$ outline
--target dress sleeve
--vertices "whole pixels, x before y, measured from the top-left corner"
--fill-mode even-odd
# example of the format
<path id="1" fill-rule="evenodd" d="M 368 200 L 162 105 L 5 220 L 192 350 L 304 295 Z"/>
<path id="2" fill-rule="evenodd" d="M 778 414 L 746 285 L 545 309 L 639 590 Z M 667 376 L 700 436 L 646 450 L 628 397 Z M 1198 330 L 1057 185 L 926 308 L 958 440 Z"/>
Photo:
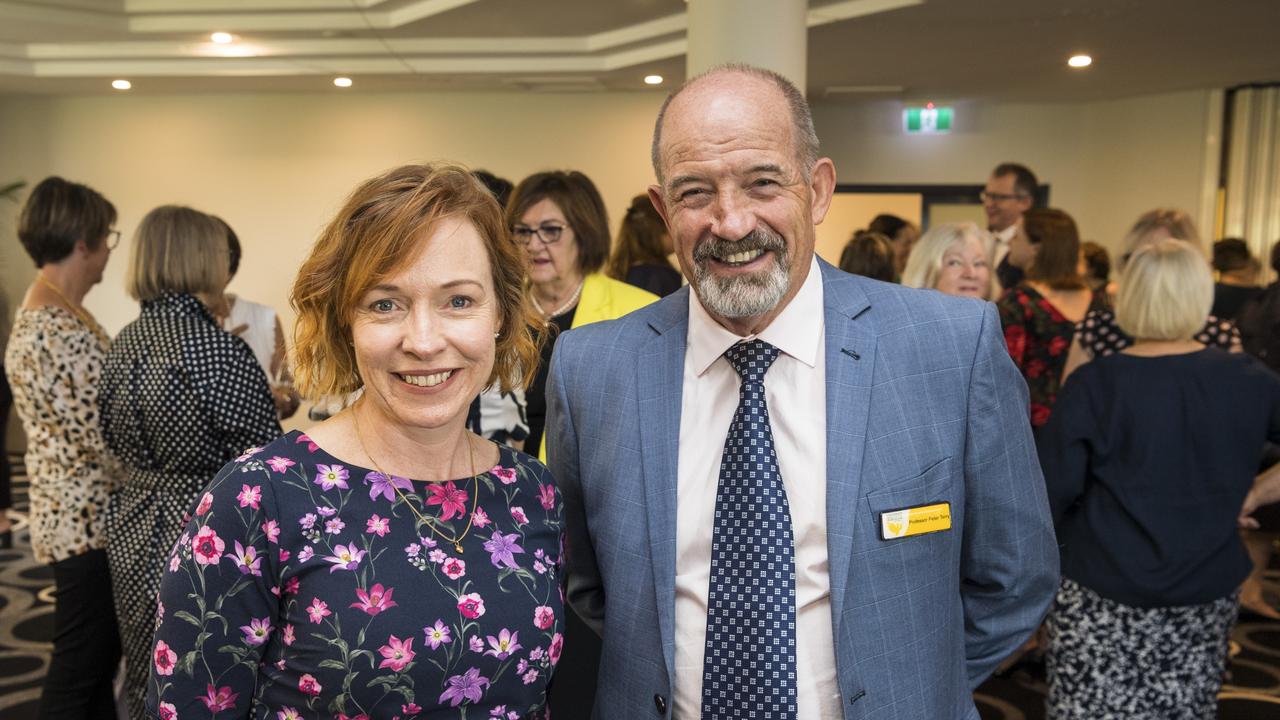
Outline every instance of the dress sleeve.
<path id="1" fill-rule="evenodd" d="M 210 415 L 214 431 L 223 441 L 230 454 L 238 454 L 247 449 L 264 445 L 283 434 L 279 422 L 273 398 L 265 373 L 248 346 L 241 338 L 226 335 L 215 350 L 216 356 L 208 358 L 194 358 L 200 369 L 202 400 Z"/>
<path id="2" fill-rule="evenodd" d="M 279 580 L 280 570 L 274 542 L 278 515 L 270 480 L 258 459 L 233 462 L 223 469 L 197 501 L 187 527 L 174 546 L 162 577 L 147 693 L 147 708 L 151 718 L 247 717 L 258 678 L 258 666 L 280 618 Z"/>
<path id="3" fill-rule="evenodd" d="M 1087 489 L 1088 467 L 1093 445 L 1093 437 L 1100 424 L 1092 408 L 1091 389 L 1094 378 L 1093 368 L 1082 368 L 1069 377 L 1059 395 L 1049 420 L 1037 436 L 1038 451 L 1055 527 L 1060 528 L 1065 517 Z"/>
<path id="4" fill-rule="evenodd" d="M 111 472 L 117 469 L 116 461 L 104 440 L 99 412 L 99 391 L 105 355 L 96 335 L 76 322 L 74 328 L 61 336 L 59 346 L 39 345 L 37 362 L 45 369 L 44 376 L 49 379 L 49 385 L 44 388 L 59 432 L 65 440 L 65 452 L 76 456 L 75 461 L 81 463 L 98 463 Z"/>

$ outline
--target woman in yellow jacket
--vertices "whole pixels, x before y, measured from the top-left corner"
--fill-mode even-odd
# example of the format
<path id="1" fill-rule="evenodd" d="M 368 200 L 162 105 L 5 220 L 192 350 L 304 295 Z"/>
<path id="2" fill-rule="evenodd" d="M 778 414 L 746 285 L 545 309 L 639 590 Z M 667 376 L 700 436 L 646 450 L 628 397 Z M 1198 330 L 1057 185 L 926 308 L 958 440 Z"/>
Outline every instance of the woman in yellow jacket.
<path id="1" fill-rule="evenodd" d="M 548 324 L 549 337 L 543 345 L 541 363 L 532 385 L 526 390 L 528 435 L 523 448 L 545 456 L 543 433 L 546 412 L 545 389 L 548 367 L 558 333 L 598 321 L 618 318 L 658 299 L 653 294 L 606 276 L 601 271 L 610 253 L 609 226 L 605 207 L 597 188 L 587 176 L 577 171 L 553 171 L 534 174 L 517 184 L 507 205 L 507 218 L 514 240 L 526 248 L 530 294 L 535 308 Z M 587 720 L 593 703 L 600 652 L 600 639 L 566 606 L 565 645 L 553 685 L 551 701 L 558 720 Z"/>

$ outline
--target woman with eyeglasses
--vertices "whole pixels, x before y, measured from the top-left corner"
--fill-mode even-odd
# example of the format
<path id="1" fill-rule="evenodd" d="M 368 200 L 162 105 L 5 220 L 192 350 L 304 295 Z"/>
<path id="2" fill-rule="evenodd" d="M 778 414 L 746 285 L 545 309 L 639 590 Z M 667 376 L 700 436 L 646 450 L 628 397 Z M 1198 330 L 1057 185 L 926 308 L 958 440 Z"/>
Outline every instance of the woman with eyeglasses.
<path id="1" fill-rule="evenodd" d="M 38 269 L 15 318 L 3 364 L 27 439 L 25 461 L 30 480 L 30 544 L 36 560 L 52 565 L 55 587 L 53 650 L 45 680 L 38 718 L 115 718 L 112 682 L 121 652 L 106 551 L 105 515 L 110 497 L 119 485 L 122 469 L 105 444 L 97 406 L 101 376 L 109 344 L 108 335 L 82 304 L 84 297 L 100 280 L 120 233 L 111 228 L 118 216 L 113 205 L 90 187 L 50 176 L 34 187 L 18 219 L 18 238 Z"/>
<path id="2" fill-rule="evenodd" d="M 657 299 L 653 294 L 606 276 L 602 271 L 611 249 L 606 208 L 596 186 L 585 174 L 575 171 L 549 171 L 531 175 L 516 185 L 505 212 L 515 241 L 526 248 L 530 296 L 535 309 L 553 330 L 548 342 L 543 344 L 541 363 L 534 381 L 526 395 L 529 434 L 525 447 L 530 453 L 541 452 L 546 411 L 545 392 L 547 369 L 558 333 L 594 322 L 618 318 Z"/>

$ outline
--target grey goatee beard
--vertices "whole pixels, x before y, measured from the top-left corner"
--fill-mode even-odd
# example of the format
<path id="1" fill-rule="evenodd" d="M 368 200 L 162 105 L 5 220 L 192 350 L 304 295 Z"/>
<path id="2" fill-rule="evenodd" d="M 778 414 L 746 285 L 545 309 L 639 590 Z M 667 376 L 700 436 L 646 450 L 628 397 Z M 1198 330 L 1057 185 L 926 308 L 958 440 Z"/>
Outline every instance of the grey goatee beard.
<path id="1" fill-rule="evenodd" d="M 791 288 L 789 272 L 791 261 L 784 239 L 770 228 L 762 225 L 738 241 L 714 237 L 699 244 L 693 251 L 694 271 L 694 287 L 700 300 L 709 311 L 721 317 L 737 319 L 765 314 L 775 308 Z M 713 273 L 707 265 L 712 258 L 723 259 L 735 253 L 756 250 L 774 252 L 774 262 L 764 270 L 750 275 L 720 276 Z"/>

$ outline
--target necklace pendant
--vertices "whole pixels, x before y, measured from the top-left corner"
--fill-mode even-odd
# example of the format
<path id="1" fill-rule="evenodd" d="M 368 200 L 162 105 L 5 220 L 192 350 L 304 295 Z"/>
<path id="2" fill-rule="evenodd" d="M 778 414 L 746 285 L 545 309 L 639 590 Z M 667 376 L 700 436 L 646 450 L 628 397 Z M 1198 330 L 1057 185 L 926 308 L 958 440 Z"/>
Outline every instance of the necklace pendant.
<path id="1" fill-rule="evenodd" d="M 461 555 L 464 551 L 462 545 L 459 543 L 455 543 L 454 546 L 456 551 Z"/>

